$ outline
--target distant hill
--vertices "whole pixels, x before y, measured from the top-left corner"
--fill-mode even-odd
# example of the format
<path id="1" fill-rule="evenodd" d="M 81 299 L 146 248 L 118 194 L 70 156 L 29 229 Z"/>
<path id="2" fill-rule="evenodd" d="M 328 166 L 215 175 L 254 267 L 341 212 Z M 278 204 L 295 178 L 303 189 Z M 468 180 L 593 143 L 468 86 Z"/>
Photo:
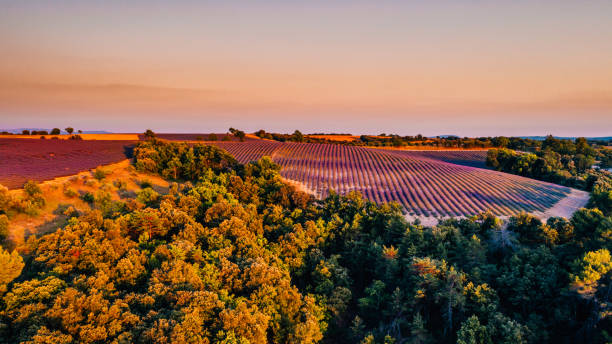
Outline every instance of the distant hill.
<path id="1" fill-rule="evenodd" d="M 612 140 L 612 136 L 608 136 L 606 137 L 586 137 L 587 140 L 593 140 L 608 141 Z M 536 140 L 542 140 L 542 141 L 546 139 L 546 136 L 520 136 L 520 138 Z M 581 136 L 571 137 L 564 137 L 554 136 L 554 138 L 561 139 L 570 140 L 574 140 Z"/>
<path id="2" fill-rule="evenodd" d="M 517 136 L 520 138 L 527 139 L 538 140 L 542 141 L 546 139 L 547 136 Z M 611 141 L 612 141 L 612 136 L 608 136 L 606 137 L 586 137 L 587 140 Z M 429 136 L 432 138 L 436 137 L 443 138 L 458 138 L 462 136 L 454 135 L 438 135 L 436 136 Z M 570 137 L 552 136 L 558 139 L 573 140 L 581 136 Z M 515 136 L 507 136 L 510 137 L 517 137 Z"/>

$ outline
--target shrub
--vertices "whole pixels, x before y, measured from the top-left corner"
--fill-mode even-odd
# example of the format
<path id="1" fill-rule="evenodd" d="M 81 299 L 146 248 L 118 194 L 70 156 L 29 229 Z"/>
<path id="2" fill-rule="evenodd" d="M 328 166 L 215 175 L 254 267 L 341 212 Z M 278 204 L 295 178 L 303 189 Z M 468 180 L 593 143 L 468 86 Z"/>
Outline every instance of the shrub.
<path id="1" fill-rule="evenodd" d="M 122 180 L 115 180 L 114 182 L 113 180 L 113 185 L 120 190 L 126 190 L 127 188 L 127 182 Z"/>
<path id="2" fill-rule="evenodd" d="M 85 179 L 83 182 L 83 183 L 85 186 L 94 187 L 97 185 L 97 181 L 94 179 Z"/>
<path id="3" fill-rule="evenodd" d="M 94 195 L 90 192 L 87 192 L 81 196 L 81 199 L 86 202 L 91 204 L 92 203 L 96 200 L 95 199 Z"/>
<path id="4" fill-rule="evenodd" d="M 75 189 L 69 187 L 65 187 L 63 191 L 64 195 L 70 198 L 73 198 L 77 196 L 78 194 L 78 192 L 74 190 Z"/>
<path id="5" fill-rule="evenodd" d="M 148 179 L 144 179 L 140 181 L 140 187 L 144 189 L 146 188 L 150 188 L 152 187 L 152 183 Z"/>
<path id="6" fill-rule="evenodd" d="M 27 196 L 32 197 L 42 194 L 42 190 L 40 188 L 34 181 L 30 180 L 24 184 L 24 192 L 25 192 Z"/>
<path id="7" fill-rule="evenodd" d="M 156 191 L 149 187 L 146 188 L 138 192 L 137 196 L 137 200 L 147 205 L 151 205 L 157 201 L 159 197 L 159 193 L 156 192 Z"/>
<path id="8" fill-rule="evenodd" d="M 109 172 L 104 170 L 100 168 L 96 168 L 95 172 L 94 173 L 94 178 L 98 179 L 96 180 L 101 180 L 105 178 L 106 178 L 107 175 L 110 174 Z"/>

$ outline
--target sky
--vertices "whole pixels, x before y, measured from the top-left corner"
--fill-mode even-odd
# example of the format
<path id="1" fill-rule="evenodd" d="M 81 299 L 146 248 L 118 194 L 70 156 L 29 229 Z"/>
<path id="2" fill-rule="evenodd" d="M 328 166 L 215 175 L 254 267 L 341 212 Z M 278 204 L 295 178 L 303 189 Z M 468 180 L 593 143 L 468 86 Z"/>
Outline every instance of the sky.
<path id="1" fill-rule="evenodd" d="M 147 127 L 157 132 L 225 132 L 229 126 L 249 131 L 262 130 L 281 132 L 306 132 L 379 133 L 478 136 L 513 135 L 612 136 L 612 1 L 478 1 L 343 1 L 339 0 L 283 1 L 76 1 L 0 0 L 0 128 L 44 128 L 72 126 L 84 130 L 105 130 L 117 132 L 143 132 Z"/>

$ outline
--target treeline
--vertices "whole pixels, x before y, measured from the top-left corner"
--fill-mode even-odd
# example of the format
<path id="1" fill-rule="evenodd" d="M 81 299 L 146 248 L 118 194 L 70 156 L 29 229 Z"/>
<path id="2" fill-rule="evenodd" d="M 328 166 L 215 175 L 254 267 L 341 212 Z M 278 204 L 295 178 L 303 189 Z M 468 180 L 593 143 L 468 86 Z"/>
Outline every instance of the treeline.
<path id="1" fill-rule="evenodd" d="M 333 194 L 320 202 L 282 182 L 277 165 L 267 158 L 241 166 L 229 154 L 214 147 L 161 142 L 152 137 L 136 146 L 134 162 L 136 169 L 160 174 L 174 181 L 167 192 L 160 194 L 147 187 L 136 196 L 114 201 L 103 186 L 92 197 L 92 210 L 80 214 L 73 211 L 66 225 L 55 232 L 28 240 L 23 257 L 0 250 L 0 337 L 4 342 L 45 343 L 162 343 L 177 342 L 226 343 L 585 343 L 610 341 L 611 218 L 596 209 L 581 209 L 571 219 L 553 218 L 544 223 L 526 214 L 513 217 L 506 228 L 491 214 L 447 220 L 432 228 L 406 222 L 398 204 L 377 205 L 352 192 L 346 197 Z"/>
<path id="2" fill-rule="evenodd" d="M 346 140 L 346 141 L 315 137 L 317 135 L 326 135 L 330 136 L 339 135 L 351 135 L 349 134 L 318 134 L 304 135 L 298 129 L 292 134 L 269 133 L 264 130 L 259 130 L 254 134 L 261 138 L 284 142 L 288 141 L 297 142 L 317 143 L 340 144 L 363 146 L 388 147 L 421 146 L 425 146 L 443 148 L 463 148 L 467 149 L 476 148 L 503 147 L 509 144 L 511 139 L 503 137 L 462 138 L 456 137 L 443 137 L 429 138 L 421 135 L 411 136 L 405 136 L 381 134 L 379 135 L 362 135 L 352 140 Z M 518 145 L 516 138 L 512 138 L 512 142 L 517 146 L 535 145 L 532 140 L 518 139 L 522 142 Z"/>
<path id="3" fill-rule="evenodd" d="M 33 130 L 31 131 L 26 129 L 22 130 L 21 135 L 60 135 L 62 131 L 58 128 L 54 128 L 48 131 L 46 130 Z M 70 127 L 68 127 L 64 129 L 69 135 L 72 135 L 74 131 L 74 128 Z M 1 135 L 13 135 L 13 133 L 5 131 L 1 131 L 3 132 L 0 132 Z M 78 134 L 82 134 L 82 130 L 78 130 Z"/>
<path id="4" fill-rule="evenodd" d="M 338 144 L 381 147 L 426 147 L 466 149 L 505 148 L 514 150 L 535 152 L 552 146 L 557 153 L 564 154 L 574 154 L 577 145 L 573 140 L 557 139 L 550 135 L 544 140 L 538 140 L 527 138 L 498 136 L 494 137 L 475 137 L 475 138 L 451 136 L 426 137 L 420 134 L 413 136 L 404 136 L 382 133 L 378 135 L 362 135 L 346 141 L 330 139 L 316 136 L 352 136 L 348 134 L 321 134 L 321 133 L 305 135 L 298 130 L 292 134 L 270 133 L 262 129 L 253 133 L 260 138 L 284 142 L 288 141 L 297 142 Z M 595 146 L 601 149 L 611 151 L 605 147 L 610 142 L 598 141 L 587 142 L 583 137 L 576 140 L 582 142 L 589 146 Z M 600 158 L 605 159 L 608 167 L 612 167 L 612 154 L 608 154 Z M 230 131 L 235 135 L 241 131 L 231 128 Z"/>
<path id="5" fill-rule="evenodd" d="M 328 140 L 312 138 L 313 137 L 307 137 L 298 130 L 295 130 L 293 134 L 289 134 L 271 133 L 264 131 L 266 130 L 261 129 L 253 133 L 258 137 L 264 139 L 275 140 L 281 142 L 296 142 L 319 143 L 323 143 Z"/>

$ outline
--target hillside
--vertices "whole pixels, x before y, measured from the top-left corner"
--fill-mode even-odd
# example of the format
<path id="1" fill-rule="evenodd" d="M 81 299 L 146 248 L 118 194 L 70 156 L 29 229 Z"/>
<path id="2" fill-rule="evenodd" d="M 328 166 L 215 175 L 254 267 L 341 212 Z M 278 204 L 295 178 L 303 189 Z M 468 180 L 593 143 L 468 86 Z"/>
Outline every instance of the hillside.
<path id="1" fill-rule="evenodd" d="M 394 201 L 399 202 L 409 215 L 424 216 L 466 216 L 489 210 L 498 215 L 510 215 L 522 212 L 543 212 L 571 193 L 569 188 L 504 173 L 478 168 L 471 166 L 483 166 L 485 152 L 431 152 L 384 150 L 342 145 L 265 142 L 239 143 L 218 142 L 213 144 L 228 151 L 243 164 L 267 155 L 282 167 L 281 174 L 285 179 L 295 182 L 304 190 L 320 198 L 325 197 L 331 189 L 343 195 L 357 190 L 367 198 L 378 203 Z"/>

